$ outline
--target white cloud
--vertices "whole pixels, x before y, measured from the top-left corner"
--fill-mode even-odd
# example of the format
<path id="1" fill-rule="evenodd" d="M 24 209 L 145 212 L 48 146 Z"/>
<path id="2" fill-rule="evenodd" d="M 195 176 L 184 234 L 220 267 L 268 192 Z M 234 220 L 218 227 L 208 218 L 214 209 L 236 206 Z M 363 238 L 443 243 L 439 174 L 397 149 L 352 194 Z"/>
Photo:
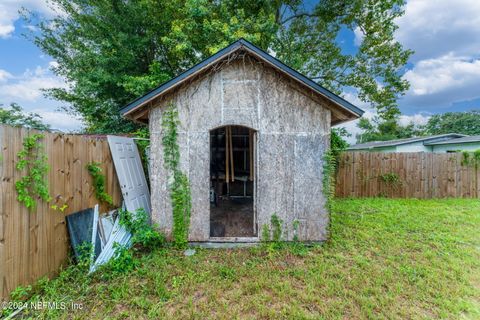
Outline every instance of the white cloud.
<path id="1" fill-rule="evenodd" d="M 354 43 L 356 46 L 360 46 L 363 41 L 364 37 L 364 35 L 359 26 L 354 29 Z"/>
<path id="2" fill-rule="evenodd" d="M 80 130 L 84 126 L 81 120 L 63 112 L 57 111 L 48 111 L 42 108 L 43 109 L 37 108 L 39 109 L 33 109 L 29 111 L 39 114 L 42 118 L 44 122 L 48 124 L 53 128 L 64 132 Z"/>
<path id="3" fill-rule="evenodd" d="M 35 68 L 26 70 L 21 74 L 17 75 L 13 75 L 6 71 L 0 69 L 0 104 L 7 105 L 12 102 L 18 103 L 23 107 L 26 112 L 34 112 L 42 116 L 44 122 L 50 124 L 53 129 L 64 131 L 69 131 L 80 130 L 82 127 L 82 121 L 62 111 L 58 111 L 60 106 L 58 102 L 45 98 L 41 89 L 55 88 L 60 87 L 66 87 L 65 82 L 51 73 L 48 68 L 38 66 Z M 50 67 L 55 66 L 55 62 L 49 62 Z"/>
<path id="4" fill-rule="evenodd" d="M 366 110 L 370 109 L 370 105 L 359 99 L 358 94 L 357 94 L 355 89 L 352 89 L 349 91 L 344 92 L 341 96 L 346 100 L 352 104 L 362 109 Z"/>
<path id="5" fill-rule="evenodd" d="M 3 82 L 7 81 L 8 79 L 12 77 L 12 76 L 8 71 L 0 69 L 0 83 Z"/>
<path id="6" fill-rule="evenodd" d="M 53 69 L 58 67 L 59 65 L 60 64 L 56 61 L 50 61 L 48 65 L 49 65 L 49 69 Z"/>
<path id="7" fill-rule="evenodd" d="M 462 56 L 476 54 L 480 51 L 480 1 L 476 0 L 458 0 L 454 1 L 448 0 L 409 0 L 406 5 L 405 10 L 405 15 L 399 18 L 397 22 L 399 27 L 396 33 L 396 38 L 408 48 L 415 50 L 415 54 L 412 58 L 412 61 L 416 61 L 445 55 L 449 53 Z"/>
<path id="8" fill-rule="evenodd" d="M 9 36 L 15 29 L 12 22 L 12 24 L 0 25 L 0 36 L 1 38 L 5 38 Z"/>
<path id="9" fill-rule="evenodd" d="M 372 108 L 366 103 L 360 100 L 357 95 L 353 92 L 347 92 L 342 95 L 346 100 L 364 110 L 365 112 L 362 117 L 370 120 L 374 118 L 377 114 L 376 110 Z M 425 125 L 428 121 L 430 114 L 424 112 L 421 112 L 410 115 L 401 115 L 399 120 L 399 124 L 403 126 L 409 125 L 411 123 L 418 125 Z M 352 135 L 346 138 L 346 141 L 351 144 L 356 144 L 356 134 L 362 133 L 361 132 L 357 125 L 360 119 L 335 126 L 339 128 L 344 128 Z"/>
<path id="10" fill-rule="evenodd" d="M 450 54 L 439 58 L 422 60 L 417 63 L 414 68 L 405 74 L 405 78 L 411 83 L 413 95 L 423 95 L 435 93 L 449 89 L 457 89 L 465 86 L 473 82 L 480 86 L 480 60 L 471 60 L 465 57 L 457 57 Z"/>
<path id="11" fill-rule="evenodd" d="M 399 124 L 403 126 L 408 125 L 412 123 L 418 125 L 425 125 L 428 121 L 430 115 L 423 113 L 419 113 L 411 115 L 401 115 L 399 120 Z M 352 136 L 346 138 L 346 141 L 352 145 L 356 143 L 356 135 L 361 133 L 361 129 L 357 126 L 359 120 L 348 122 L 335 127 L 341 128 L 345 128 Z M 364 109 L 365 113 L 364 113 L 363 117 L 369 119 L 373 119 L 376 114 L 376 111 L 372 109 Z"/>
<path id="12" fill-rule="evenodd" d="M 365 111 L 362 117 L 366 118 L 371 119 L 375 116 L 376 112 L 366 103 L 360 100 L 355 92 L 349 92 L 344 92 L 343 97 L 344 99 Z M 352 121 L 336 126 L 336 127 L 341 128 L 345 128 L 352 136 L 345 138 L 347 142 L 351 144 L 355 144 L 356 140 L 355 136 L 361 132 L 357 125 L 359 121 L 359 119 Z"/>
<path id="13" fill-rule="evenodd" d="M 0 96 L 7 99 L 17 101 L 34 101 L 43 96 L 41 89 L 49 89 L 61 86 L 64 84 L 57 79 L 53 77 L 39 77 L 37 78 L 33 78 L 21 80 L 15 83 L 0 86 Z"/>
<path id="14" fill-rule="evenodd" d="M 47 89 L 59 87 L 65 87 L 65 83 L 59 78 L 51 74 L 47 69 L 38 66 L 33 70 L 27 69 L 21 76 L 13 76 L 7 72 L 6 76 L 2 77 L 2 72 L 0 72 L 0 79 L 8 79 L 8 81 L 3 81 L 0 85 L 0 96 L 4 101 L 7 100 L 19 102 L 32 102 L 43 96 L 41 89 Z"/>
<path id="15" fill-rule="evenodd" d="M 411 66 L 404 76 L 411 84 L 410 90 L 406 94 L 399 102 L 402 111 L 417 112 L 422 111 L 435 112 L 444 112 L 451 108 L 452 104 L 480 98 L 480 36 L 480 0 L 459 0 L 455 1 L 447 0 L 408 0 L 405 9 L 405 15 L 397 20 L 399 28 L 394 35 L 406 48 L 413 49 L 415 52 L 410 59 Z"/>
<path id="16" fill-rule="evenodd" d="M 474 99 L 480 96 L 480 60 L 467 57 L 454 56 L 452 53 L 438 58 L 427 59 L 417 62 L 412 69 L 407 72 L 404 77 L 410 82 L 411 88 L 404 99 L 404 103 L 415 105 L 421 108 L 436 107 L 443 107 L 448 106 L 455 102 Z"/>
<path id="17" fill-rule="evenodd" d="M 417 113 L 419 114 L 409 115 L 401 115 L 399 120 L 399 124 L 403 126 L 406 126 L 412 123 L 416 125 L 425 125 L 430 117 L 431 116 L 423 113 Z"/>
<path id="18" fill-rule="evenodd" d="M 10 37 L 15 30 L 14 22 L 20 17 L 19 10 L 24 7 L 48 16 L 52 15 L 54 11 L 51 7 L 46 0 L 0 0 L 0 38 L 6 38 Z"/>

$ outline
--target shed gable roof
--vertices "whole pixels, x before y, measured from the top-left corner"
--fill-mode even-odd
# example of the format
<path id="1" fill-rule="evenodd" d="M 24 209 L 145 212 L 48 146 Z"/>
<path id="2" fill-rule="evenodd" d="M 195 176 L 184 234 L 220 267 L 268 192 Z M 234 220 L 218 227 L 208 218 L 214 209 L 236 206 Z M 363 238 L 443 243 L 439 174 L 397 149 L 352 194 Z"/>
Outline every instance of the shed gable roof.
<path id="1" fill-rule="evenodd" d="M 241 50 L 245 50 L 257 58 L 261 60 L 284 74 L 288 77 L 296 81 L 302 86 L 322 96 L 332 103 L 332 108 L 340 112 L 344 117 L 334 121 L 332 116 L 332 124 L 336 124 L 358 118 L 362 116 L 364 111 L 310 79 L 280 61 L 244 39 L 239 40 L 219 51 L 215 54 L 149 92 L 133 101 L 119 111 L 123 116 L 136 120 L 135 113 L 141 109 L 144 109 L 148 103 L 166 93 L 177 87 L 189 79 L 212 66 L 217 62 L 235 52 Z"/>

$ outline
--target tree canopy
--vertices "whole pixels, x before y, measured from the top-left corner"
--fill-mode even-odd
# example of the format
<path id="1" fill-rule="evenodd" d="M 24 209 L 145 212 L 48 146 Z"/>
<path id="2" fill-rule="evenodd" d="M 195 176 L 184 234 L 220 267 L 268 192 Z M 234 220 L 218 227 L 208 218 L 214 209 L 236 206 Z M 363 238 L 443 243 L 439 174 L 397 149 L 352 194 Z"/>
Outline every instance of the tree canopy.
<path id="1" fill-rule="evenodd" d="M 28 113 L 24 112 L 21 106 L 16 103 L 11 103 L 9 108 L 4 108 L 0 104 L 0 123 L 9 125 L 17 127 L 23 127 L 31 129 L 44 130 L 49 130 L 50 126 L 42 122 L 41 116 L 35 113 Z"/>
<path id="2" fill-rule="evenodd" d="M 134 130 L 134 125 L 120 117 L 118 110 L 133 99 L 173 77 L 241 37 L 276 55 L 281 60 L 338 94 L 354 88 L 358 91 L 359 98 L 375 107 L 381 119 L 393 119 L 400 113 L 396 104 L 397 97 L 403 94 L 409 85 L 402 77 L 403 69 L 411 52 L 404 49 L 394 38 L 395 25 L 394 19 L 403 14 L 404 0 L 322 0 L 313 6 L 298 0 L 228 0 L 222 1 L 200 0 L 128 0 L 122 1 L 100 0 L 51 0 L 52 6 L 61 13 L 50 20 L 40 19 L 38 25 L 40 32 L 32 35 L 32 39 L 40 49 L 58 62 L 54 72 L 67 80 L 68 88 L 49 89 L 48 94 L 56 99 L 67 102 L 67 111 L 82 115 L 90 132 L 118 132 Z M 355 32 L 362 35 L 362 42 L 354 52 L 343 51 L 339 38 L 342 32 Z M 32 13 L 24 12 L 24 18 L 33 22 L 37 20 Z"/>
<path id="3" fill-rule="evenodd" d="M 417 125 L 412 122 L 405 126 L 400 124 L 397 117 L 388 120 L 382 119 L 377 116 L 370 120 L 366 118 L 361 118 L 357 126 L 363 131 L 355 136 L 358 144 L 373 141 L 385 141 L 397 139 L 408 138 L 415 136 L 421 136 L 426 134 L 423 126 Z"/>
<path id="4" fill-rule="evenodd" d="M 380 120 L 377 116 L 371 120 L 364 118 L 359 120 L 358 127 L 362 129 L 361 133 L 356 135 L 357 143 L 363 143 L 371 141 L 384 141 L 418 136 L 433 135 L 452 133 L 456 133 L 470 135 L 480 135 L 480 110 L 474 110 L 465 112 L 450 112 L 432 115 L 428 120 L 427 124 L 423 125 L 419 125 L 412 123 L 405 126 L 400 125 L 397 120 L 389 121 Z"/>
<path id="5" fill-rule="evenodd" d="M 424 128 L 426 134 L 431 135 L 450 133 L 457 133 L 469 135 L 480 135 L 480 110 L 471 110 L 473 111 L 461 112 L 449 112 L 442 114 L 437 114 L 430 117 L 427 123 Z"/>

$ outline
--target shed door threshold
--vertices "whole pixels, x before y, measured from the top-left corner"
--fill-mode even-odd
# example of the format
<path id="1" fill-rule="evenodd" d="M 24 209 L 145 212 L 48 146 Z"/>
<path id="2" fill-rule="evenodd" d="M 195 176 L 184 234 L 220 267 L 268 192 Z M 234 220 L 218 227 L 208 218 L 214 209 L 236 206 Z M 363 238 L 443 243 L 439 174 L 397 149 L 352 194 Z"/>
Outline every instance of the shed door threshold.
<path id="1" fill-rule="evenodd" d="M 257 237 L 210 237 L 208 241 L 211 242 L 259 242 L 259 238 Z"/>

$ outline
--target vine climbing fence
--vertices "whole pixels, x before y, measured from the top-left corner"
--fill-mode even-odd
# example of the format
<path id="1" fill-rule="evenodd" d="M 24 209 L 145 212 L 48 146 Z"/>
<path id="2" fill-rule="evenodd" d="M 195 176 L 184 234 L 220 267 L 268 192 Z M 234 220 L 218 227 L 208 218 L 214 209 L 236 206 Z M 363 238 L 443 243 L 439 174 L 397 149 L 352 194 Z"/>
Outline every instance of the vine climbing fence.
<path id="1" fill-rule="evenodd" d="M 17 200 L 16 182 L 26 175 L 25 169 L 20 171 L 15 167 L 18 162 L 18 154 L 23 148 L 23 139 L 39 132 L 31 130 L 0 125 L 0 148 L 1 152 L 0 163 L 0 301 L 8 298 L 9 293 L 18 286 L 31 284 L 43 276 L 53 276 L 68 259 L 69 245 L 65 216 L 74 212 L 94 206 L 98 202 L 92 184 L 92 178 L 86 167 L 90 162 L 98 162 L 105 176 L 106 192 L 112 196 L 114 205 L 118 205 L 121 200 L 121 194 L 106 137 L 61 134 L 57 133 L 43 133 L 43 137 L 39 141 L 48 159 L 47 162 L 49 169 L 45 177 L 51 198 L 49 202 L 36 198 L 35 209 L 28 209 Z M 103 211 L 107 209 L 104 204 Z"/>
<path id="2" fill-rule="evenodd" d="M 389 153 L 367 152 L 346 152 L 341 154 L 339 161 L 336 183 L 336 197 L 377 197 L 402 198 L 445 198 L 449 197 L 464 198 L 480 198 L 480 159 L 475 159 L 473 154 L 453 153 Z"/>

